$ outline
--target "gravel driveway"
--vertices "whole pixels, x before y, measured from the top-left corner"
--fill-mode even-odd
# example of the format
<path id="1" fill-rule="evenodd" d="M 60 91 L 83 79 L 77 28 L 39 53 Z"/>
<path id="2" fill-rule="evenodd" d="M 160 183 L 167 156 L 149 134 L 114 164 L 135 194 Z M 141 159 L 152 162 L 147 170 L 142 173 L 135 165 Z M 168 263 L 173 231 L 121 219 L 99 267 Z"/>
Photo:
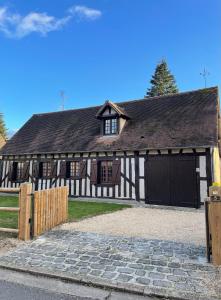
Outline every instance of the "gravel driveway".
<path id="1" fill-rule="evenodd" d="M 200 211 L 187 211 L 146 208 L 130 208 L 120 211 L 102 215 L 76 222 L 68 223 L 61 225 L 60 229 L 71 230 L 75 230 L 87 232 L 91 232 L 130 237 L 141 237 L 151 239 L 170 240 L 179 242 L 192 243 L 198 245 L 205 245 L 205 223 L 204 210 Z"/>

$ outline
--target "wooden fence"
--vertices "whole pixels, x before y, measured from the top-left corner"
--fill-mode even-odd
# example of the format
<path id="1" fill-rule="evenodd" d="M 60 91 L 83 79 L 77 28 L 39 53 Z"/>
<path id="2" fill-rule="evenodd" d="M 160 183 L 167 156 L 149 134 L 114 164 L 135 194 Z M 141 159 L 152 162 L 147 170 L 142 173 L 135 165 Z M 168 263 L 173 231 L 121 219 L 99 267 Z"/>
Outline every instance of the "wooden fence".
<path id="1" fill-rule="evenodd" d="M 19 206 L 17 207 L 0 207 L 0 211 L 17 212 L 18 212 L 18 229 L 6 228 L 0 228 L 0 232 L 18 233 L 18 238 L 21 240 L 29 240 L 30 238 L 30 219 L 31 203 L 31 199 L 32 185 L 27 183 L 25 184 L 21 184 L 20 188 L 0 188 L 0 192 L 7 193 L 19 193 Z"/>
<path id="2" fill-rule="evenodd" d="M 68 217 L 68 187 L 59 187 L 57 188 L 53 188 L 48 190 L 44 190 L 38 191 L 34 193 L 34 227 L 33 225 L 34 231 L 32 235 L 37 236 L 50 229 L 66 221 Z"/>
<path id="3" fill-rule="evenodd" d="M 18 188 L 0 188 L 0 192 L 7 193 L 19 193 L 19 207 L 0 207 L 0 211 L 6 211 L 17 212 L 19 213 L 18 220 L 18 229 L 6 228 L 0 228 L 0 232 L 9 232 L 18 233 L 18 238 L 22 240 L 29 240 L 31 236 L 37 236 L 54 227 L 66 221 L 68 217 L 68 187 L 62 187 L 54 188 L 47 190 L 37 191 L 32 194 L 32 185 L 29 183 L 24 183 Z"/>
<path id="4" fill-rule="evenodd" d="M 210 261 L 210 257 L 212 254 L 212 261 L 214 265 L 221 265 L 221 202 L 213 202 L 208 199 L 205 203 L 206 215 L 206 216 L 207 246 L 207 253 L 208 261 Z"/>
<path id="5" fill-rule="evenodd" d="M 207 256 L 209 262 L 212 254 L 212 261 L 214 265 L 221 265 L 221 188 L 219 187 L 210 187 L 209 191 L 210 197 L 206 198 L 205 204 L 206 220 L 206 227 L 207 249 Z"/>

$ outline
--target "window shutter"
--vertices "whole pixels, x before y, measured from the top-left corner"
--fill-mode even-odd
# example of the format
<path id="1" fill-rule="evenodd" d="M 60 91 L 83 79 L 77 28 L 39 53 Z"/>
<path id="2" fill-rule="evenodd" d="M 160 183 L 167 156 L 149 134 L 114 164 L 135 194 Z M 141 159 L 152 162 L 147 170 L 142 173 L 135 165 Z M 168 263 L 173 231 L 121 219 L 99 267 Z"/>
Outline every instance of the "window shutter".
<path id="1" fill-rule="evenodd" d="M 66 178 L 66 174 L 67 168 L 66 169 L 67 164 L 66 161 L 61 161 L 60 164 L 60 177 L 62 178 Z"/>
<path id="2" fill-rule="evenodd" d="M 104 135 L 104 128 L 105 122 L 103 118 L 100 122 L 101 128 L 100 133 L 101 131 L 101 135 Z"/>
<path id="3" fill-rule="evenodd" d="M 97 161 L 92 161 L 91 164 L 91 173 L 90 180 L 91 184 L 97 184 L 98 172 L 98 170 Z"/>
<path id="4" fill-rule="evenodd" d="M 29 164 L 30 166 L 29 162 L 25 162 L 23 166 L 22 174 L 22 178 L 25 182 L 26 181 L 29 179 Z"/>
<path id="5" fill-rule="evenodd" d="M 0 183 L 2 181 L 3 169 L 3 164 L 4 166 L 2 159 L 0 162 Z"/>
<path id="6" fill-rule="evenodd" d="M 86 178 L 86 165 L 87 165 L 86 161 L 81 161 L 80 164 L 80 178 Z"/>
<path id="7" fill-rule="evenodd" d="M 38 178 L 40 174 L 39 173 L 39 168 L 40 170 L 39 166 L 39 162 L 34 162 L 33 165 L 32 169 L 32 173 L 33 177 Z"/>
<path id="8" fill-rule="evenodd" d="M 51 162 L 51 178 L 53 178 L 57 177 L 57 162 Z"/>
<path id="9" fill-rule="evenodd" d="M 112 166 L 112 172 L 113 184 L 118 185 L 116 184 L 120 184 L 121 178 L 121 164 L 120 160 L 114 160 Z"/>
<path id="10" fill-rule="evenodd" d="M 12 162 L 10 162 L 8 176 L 8 180 L 11 181 L 15 178 L 13 178 L 14 176 L 14 163 Z"/>

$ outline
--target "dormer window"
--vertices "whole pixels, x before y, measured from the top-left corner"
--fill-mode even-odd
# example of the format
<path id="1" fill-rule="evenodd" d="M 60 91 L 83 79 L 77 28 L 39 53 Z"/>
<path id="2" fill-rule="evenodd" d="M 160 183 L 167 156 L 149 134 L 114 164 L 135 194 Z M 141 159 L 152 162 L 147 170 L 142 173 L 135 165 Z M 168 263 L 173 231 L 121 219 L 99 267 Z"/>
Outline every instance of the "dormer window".
<path id="1" fill-rule="evenodd" d="M 117 118 L 111 118 L 109 119 L 104 119 L 104 134 L 106 135 L 117 134 L 118 128 L 117 123 L 118 125 Z"/>
<path id="2" fill-rule="evenodd" d="M 127 120 L 131 119 L 130 118 L 123 108 L 115 104 L 110 101 L 106 101 L 103 106 L 99 109 L 95 117 L 101 120 L 101 135 L 116 135 L 120 134 L 124 127 Z"/>

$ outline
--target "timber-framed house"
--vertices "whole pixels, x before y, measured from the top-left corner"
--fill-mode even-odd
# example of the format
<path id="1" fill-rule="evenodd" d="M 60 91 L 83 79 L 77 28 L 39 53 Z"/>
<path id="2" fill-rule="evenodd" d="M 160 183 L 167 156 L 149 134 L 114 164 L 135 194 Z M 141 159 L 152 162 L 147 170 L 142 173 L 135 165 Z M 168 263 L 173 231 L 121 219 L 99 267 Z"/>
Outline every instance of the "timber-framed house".
<path id="1" fill-rule="evenodd" d="M 109 101 L 100 106 L 49 113 L 35 114 L 24 125 L 6 144 L 1 151 L 1 187 L 17 187 L 22 182 L 27 181 L 32 182 L 34 190 L 66 185 L 69 187 L 69 195 L 75 197 L 86 197 L 126 199 L 141 201 L 152 204 L 194 207 L 198 209 L 207 195 L 208 187 L 214 182 L 220 182 L 220 155 L 219 148 L 220 132 L 219 127 L 220 121 L 218 89 L 215 87 L 170 95 L 116 103 Z"/>

